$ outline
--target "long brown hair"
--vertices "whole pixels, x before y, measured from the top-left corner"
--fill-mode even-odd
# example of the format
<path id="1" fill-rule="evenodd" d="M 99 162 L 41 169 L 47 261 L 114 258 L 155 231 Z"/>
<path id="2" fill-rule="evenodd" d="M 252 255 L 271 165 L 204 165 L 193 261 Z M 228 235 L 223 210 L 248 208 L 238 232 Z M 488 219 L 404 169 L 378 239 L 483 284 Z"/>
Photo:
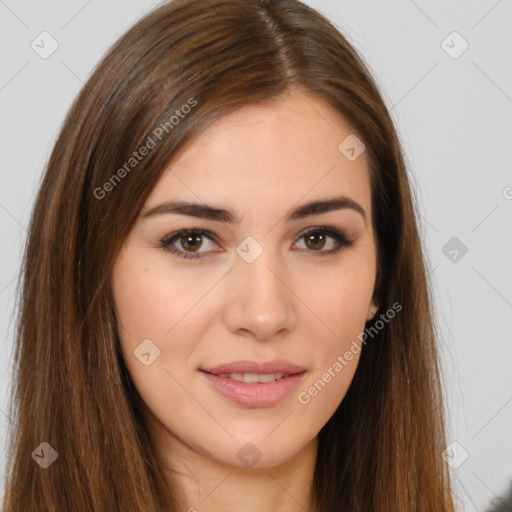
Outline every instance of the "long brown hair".
<path id="1" fill-rule="evenodd" d="M 445 425 L 432 301 L 417 224 L 416 208 L 395 128 L 369 70 L 347 41 L 325 17 L 297 0 L 174 0 L 146 15 L 111 48 L 85 85 L 68 114 L 47 166 L 32 215 L 24 261 L 15 359 L 16 369 L 11 415 L 14 422 L 4 512 L 55 511 L 178 511 L 177 493 L 169 488 L 152 452 L 139 398 L 121 356 L 110 278 L 116 255 L 167 163 L 213 121 L 245 105 L 270 103 L 288 92 L 316 94 L 346 117 L 366 146 L 370 163 L 373 221 L 377 237 L 378 267 L 375 295 L 381 313 L 397 301 L 403 309 L 364 346 L 353 382 L 337 411 L 319 433 L 319 449 L 313 482 L 318 511 L 385 512 L 444 512 L 453 510 L 449 474 L 441 456 L 445 446 Z M 59 454 L 57 460 L 44 470 L 31 455 L 45 441 Z M 138 152 L 143 145 L 151 149 L 142 157 Z"/>

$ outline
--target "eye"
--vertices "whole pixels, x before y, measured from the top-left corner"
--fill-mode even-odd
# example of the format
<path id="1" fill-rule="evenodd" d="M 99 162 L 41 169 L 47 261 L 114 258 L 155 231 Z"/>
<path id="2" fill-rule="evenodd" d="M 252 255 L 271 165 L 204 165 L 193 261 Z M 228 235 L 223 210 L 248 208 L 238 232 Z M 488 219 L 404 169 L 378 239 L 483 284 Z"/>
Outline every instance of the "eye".
<path id="1" fill-rule="evenodd" d="M 182 230 L 160 240 L 160 246 L 166 251 L 184 258 L 197 258 L 202 257 L 197 253 L 208 252 L 212 249 L 207 246 L 205 250 L 199 250 L 203 248 L 205 239 L 209 240 L 215 248 L 214 236 L 209 232 L 199 229 L 189 229 L 187 230 Z"/>
<path id="2" fill-rule="evenodd" d="M 345 234 L 335 229 L 325 226 L 310 229 L 303 233 L 299 239 L 299 241 L 305 240 L 305 248 L 323 255 L 333 254 L 338 252 L 343 248 L 353 245 L 354 241 L 349 239 Z M 330 245 L 328 242 L 330 238 L 331 240 Z M 328 249 L 324 250 L 327 244 Z"/>

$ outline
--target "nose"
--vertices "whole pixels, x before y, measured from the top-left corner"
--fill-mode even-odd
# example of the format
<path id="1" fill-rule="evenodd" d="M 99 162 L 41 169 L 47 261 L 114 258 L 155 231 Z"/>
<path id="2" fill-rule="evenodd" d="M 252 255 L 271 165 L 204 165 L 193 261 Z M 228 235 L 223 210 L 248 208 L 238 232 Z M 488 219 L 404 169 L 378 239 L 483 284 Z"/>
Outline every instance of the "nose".
<path id="1" fill-rule="evenodd" d="M 240 258 L 236 259 L 233 270 L 229 273 L 228 296 L 223 313 L 223 319 L 230 332 L 239 335 L 251 336 L 259 340 L 270 340 L 294 330 L 297 322 L 296 307 L 296 297 L 290 283 L 291 279 L 289 275 L 279 263 L 277 258 L 272 258 L 269 251 L 264 251 L 255 261 L 249 263 Z"/>

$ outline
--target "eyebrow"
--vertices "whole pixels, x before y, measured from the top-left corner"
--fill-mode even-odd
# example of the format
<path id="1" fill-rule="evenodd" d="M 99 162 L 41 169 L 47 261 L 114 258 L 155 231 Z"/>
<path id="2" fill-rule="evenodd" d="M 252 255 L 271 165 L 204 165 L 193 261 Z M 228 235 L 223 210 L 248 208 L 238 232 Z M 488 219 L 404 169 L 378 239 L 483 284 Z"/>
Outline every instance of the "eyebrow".
<path id="1" fill-rule="evenodd" d="M 168 201 L 147 210 L 140 215 L 143 219 L 162 214 L 178 214 L 190 216 L 198 218 L 235 224 L 239 224 L 241 219 L 233 210 L 212 206 L 206 204 L 177 201 Z M 341 209 L 351 209 L 358 212 L 363 218 L 366 225 L 367 219 L 366 213 L 362 206 L 354 200 L 345 196 L 340 196 L 329 199 L 312 201 L 296 208 L 287 214 L 286 220 L 290 221 Z"/>

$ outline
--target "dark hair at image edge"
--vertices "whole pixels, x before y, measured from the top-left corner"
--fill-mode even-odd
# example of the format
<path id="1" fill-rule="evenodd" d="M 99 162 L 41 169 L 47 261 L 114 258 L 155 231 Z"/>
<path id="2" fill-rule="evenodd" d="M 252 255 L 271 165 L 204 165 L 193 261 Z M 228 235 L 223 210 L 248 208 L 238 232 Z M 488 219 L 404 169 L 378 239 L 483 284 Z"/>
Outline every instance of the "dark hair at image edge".
<path id="1" fill-rule="evenodd" d="M 371 168 L 372 220 L 376 235 L 378 263 L 375 297 L 379 307 L 376 318 L 397 301 L 403 309 L 364 346 L 354 379 L 340 406 L 319 434 L 319 450 L 313 483 L 318 511 L 385 512 L 441 512 L 453 510 L 449 474 L 441 455 L 446 445 L 444 411 L 430 293 L 416 220 L 415 207 L 396 131 L 368 69 L 349 44 L 326 18 L 297 0 L 175 0 L 149 13 L 122 37 L 99 64 L 70 109 L 50 157 L 33 211 L 23 264 L 11 414 L 14 423 L 3 512 L 54 511 L 178 511 L 178 490 L 169 489 L 151 448 L 142 413 L 142 403 L 122 360 L 110 279 L 116 256 L 147 198 L 169 161 L 215 120 L 246 105 L 280 101 L 287 94 L 313 94 L 326 101 L 348 120 L 364 144 Z M 191 99 L 198 103 L 102 200 L 95 194 L 132 156 L 155 130 Z M 33 461 L 30 453 L 45 440 L 58 451 L 59 457 L 46 471 Z"/>

